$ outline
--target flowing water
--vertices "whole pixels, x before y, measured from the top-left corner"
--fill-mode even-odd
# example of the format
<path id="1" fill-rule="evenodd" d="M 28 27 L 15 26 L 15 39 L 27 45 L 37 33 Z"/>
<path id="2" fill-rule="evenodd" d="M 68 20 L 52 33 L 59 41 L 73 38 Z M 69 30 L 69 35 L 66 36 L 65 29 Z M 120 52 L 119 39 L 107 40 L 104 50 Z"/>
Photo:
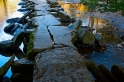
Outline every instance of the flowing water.
<path id="1" fill-rule="evenodd" d="M 6 23 L 6 20 L 11 18 L 20 17 L 23 15 L 23 14 L 17 11 L 20 7 L 19 5 L 18 7 L 18 3 L 21 1 L 19 0 L 0 0 L 0 41 L 9 40 L 13 37 L 14 36 L 12 36 L 8 34 L 7 34 L 3 31 L 4 27 L 8 25 L 8 23 Z M 0 53 L 0 68 L 3 64 L 4 66 L 4 63 L 8 61 L 10 58 L 11 57 L 4 56 L 5 54 L 4 53 Z M 11 73 L 10 68 L 6 75 L 9 77 L 11 76 Z"/>
<path id="2" fill-rule="evenodd" d="M 58 0 L 58 2 L 62 7 L 67 14 L 71 17 L 73 17 L 73 18 L 82 20 L 82 26 L 88 26 L 92 27 L 97 30 L 104 29 L 105 29 L 109 32 L 107 33 L 113 33 L 111 32 L 115 31 L 111 24 L 108 24 L 110 23 L 106 20 L 101 19 L 99 18 L 95 18 L 88 15 L 87 16 L 88 11 L 88 7 L 82 4 L 75 3 L 71 3 L 76 0 L 71 0 L 72 1 L 68 2 L 69 0 L 63 0 L 65 1 L 61 0 L 62 1 Z M 114 64 L 118 64 L 124 67 L 124 54 L 123 56 L 124 50 L 120 48 L 111 47 L 107 47 L 107 49 L 102 53 L 95 51 L 91 50 L 93 49 L 88 48 L 82 49 L 78 49 L 81 54 L 87 57 L 87 59 L 89 59 L 94 62 L 98 65 L 100 64 L 104 64 L 107 68 L 111 69 L 111 66 Z M 114 35 L 109 34 L 111 35 L 104 34 L 106 38 L 107 37 L 109 36 L 108 40 L 108 42 L 109 40 L 111 45 L 112 41 L 115 41 L 112 36 Z M 124 35 L 124 32 L 122 32 L 120 33 Z M 100 50 L 100 49 L 101 48 L 97 49 Z M 118 40 L 117 38 L 116 40 Z"/>

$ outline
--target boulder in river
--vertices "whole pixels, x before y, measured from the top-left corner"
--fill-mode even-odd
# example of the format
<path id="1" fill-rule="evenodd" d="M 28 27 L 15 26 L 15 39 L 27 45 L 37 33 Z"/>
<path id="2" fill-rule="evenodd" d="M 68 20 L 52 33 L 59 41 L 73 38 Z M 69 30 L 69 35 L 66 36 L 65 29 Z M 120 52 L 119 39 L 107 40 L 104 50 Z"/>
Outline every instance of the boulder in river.
<path id="1" fill-rule="evenodd" d="M 70 18 L 72 17 L 70 17 L 63 11 L 59 11 L 59 17 L 60 17 L 62 22 L 75 22 Z"/>
<path id="2" fill-rule="evenodd" d="M 24 37 L 24 33 L 25 35 L 24 30 L 19 30 L 21 31 L 17 32 L 15 36 L 11 39 L 13 42 L 13 47 L 11 48 L 15 49 L 19 48 L 19 47 L 23 41 Z"/>
<path id="3" fill-rule="evenodd" d="M 105 76 L 109 81 L 110 82 L 118 82 L 116 78 L 111 72 L 111 71 L 102 64 L 98 65 L 99 68 L 103 74 L 104 76 L 105 74 Z"/>
<path id="4" fill-rule="evenodd" d="M 102 73 L 96 64 L 89 60 L 87 60 L 86 59 L 85 64 L 87 67 L 91 72 L 96 79 L 101 82 L 110 82 L 108 80 Z"/>
<path id="5" fill-rule="evenodd" d="M 13 45 L 13 41 L 9 40 L 5 40 L 7 41 L 1 41 L 0 44 L 0 50 L 4 50 L 2 51 L 6 50 L 11 49 L 11 48 Z"/>
<path id="6" fill-rule="evenodd" d="M 6 20 L 7 23 L 16 23 L 19 18 L 20 17 L 15 17 L 17 18 L 11 18 Z"/>
<path id="7" fill-rule="evenodd" d="M 0 81 L 6 73 L 10 67 L 10 66 L 14 60 L 15 56 L 14 54 L 8 61 L 8 62 L 5 63 L 0 69 Z"/>
<path id="8" fill-rule="evenodd" d="M 80 28 L 78 31 L 78 37 L 79 41 L 83 43 L 84 44 L 89 44 L 93 45 L 96 39 L 93 33 L 91 32 L 93 31 L 90 31 L 84 28 Z"/>
<path id="9" fill-rule="evenodd" d="M 117 78 L 118 82 L 124 82 L 124 68 L 118 65 L 113 65 L 111 69 L 112 74 Z"/>

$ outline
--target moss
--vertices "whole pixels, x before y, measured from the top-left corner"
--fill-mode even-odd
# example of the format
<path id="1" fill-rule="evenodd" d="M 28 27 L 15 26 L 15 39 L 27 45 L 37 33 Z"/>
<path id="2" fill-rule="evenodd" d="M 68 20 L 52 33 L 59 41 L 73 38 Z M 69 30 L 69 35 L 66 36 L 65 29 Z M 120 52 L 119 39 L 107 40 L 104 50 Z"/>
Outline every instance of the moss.
<path id="1" fill-rule="evenodd" d="M 89 31 L 85 32 L 82 38 L 82 42 L 85 44 L 94 44 L 95 40 L 95 37 L 93 33 Z"/>
<path id="2" fill-rule="evenodd" d="M 30 40 L 28 45 L 27 48 L 27 54 L 25 55 L 27 55 L 33 51 L 34 44 L 33 43 L 34 38 L 33 34 L 30 34 L 29 36 Z"/>
<path id="3" fill-rule="evenodd" d="M 34 38 L 34 32 L 37 32 L 35 31 L 38 29 L 34 29 L 36 30 L 32 33 L 29 35 L 29 40 L 30 38 L 29 43 L 27 47 L 27 52 L 26 57 L 29 59 L 33 57 L 30 57 L 34 54 L 34 50 L 33 52 L 34 48 L 33 50 L 34 46 L 34 42 L 33 44 Z"/>
<path id="4" fill-rule="evenodd" d="M 71 41 L 72 43 L 73 44 L 74 44 L 76 39 L 77 39 L 78 35 L 78 32 L 76 32 Z"/>
<path id="5" fill-rule="evenodd" d="M 100 43 L 111 44 L 118 44 L 122 42 L 115 34 L 110 33 L 102 31 L 100 31 L 102 37 L 100 41 Z"/>
<path id="6" fill-rule="evenodd" d="M 96 76 L 96 79 L 100 80 L 102 82 L 110 82 L 108 80 L 102 73 L 96 64 L 89 60 L 86 60 L 85 63 L 86 66 L 91 72 L 94 76 L 95 78 Z"/>

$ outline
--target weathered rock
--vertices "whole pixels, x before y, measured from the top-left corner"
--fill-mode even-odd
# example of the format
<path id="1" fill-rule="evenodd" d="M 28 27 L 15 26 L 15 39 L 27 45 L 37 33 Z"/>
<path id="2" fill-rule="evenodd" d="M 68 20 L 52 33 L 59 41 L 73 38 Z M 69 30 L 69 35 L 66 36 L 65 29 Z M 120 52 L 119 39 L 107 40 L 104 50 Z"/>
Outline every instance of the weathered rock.
<path id="1" fill-rule="evenodd" d="M 29 35 L 30 41 L 27 47 L 27 55 L 26 53 L 27 58 L 32 59 L 33 57 L 33 60 L 36 54 L 33 53 L 36 53 L 41 52 L 41 51 L 52 48 L 53 45 L 52 40 L 48 31 L 47 26 L 46 26 L 42 23 L 40 23 L 40 24 L 34 32 Z"/>
<path id="2" fill-rule="evenodd" d="M 74 82 L 72 81 L 77 82 L 94 82 L 90 74 L 86 68 L 84 62 L 85 58 L 79 54 L 78 55 L 77 51 L 69 47 L 65 47 L 63 48 L 59 48 L 47 50 L 39 53 L 38 54 L 35 58 L 36 65 L 35 66 L 33 80 L 33 82 L 48 82 L 46 81 L 53 82 Z"/>
<path id="3" fill-rule="evenodd" d="M 24 5 L 27 4 L 23 1 L 22 1 L 17 5 Z"/>
<path id="4" fill-rule="evenodd" d="M 43 1 L 40 0 L 38 0 L 34 2 L 38 5 L 36 5 L 34 6 L 34 10 L 38 11 L 37 10 L 45 11 L 50 9 L 49 5 L 47 4 L 46 0 L 41 0 Z M 42 5 L 41 6 L 41 4 L 42 4 Z"/>
<path id="5" fill-rule="evenodd" d="M 10 30 L 10 33 L 13 34 L 19 27 L 19 23 L 15 23 L 14 27 Z"/>
<path id="6" fill-rule="evenodd" d="M 21 12 L 25 12 L 29 10 L 26 8 L 20 8 L 22 9 L 18 9 L 17 11 Z"/>
<path id="7" fill-rule="evenodd" d="M 8 48 L 4 50 L 2 49 L 0 50 L 0 54 L 3 56 L 8 57 L 12 56 L 14 53 L 18 59 L 26 57 L 25 56 L 23 52 L 20 48 L 15 50 L 12 49 L 12 46 L 11 46 L 9 47 Z"/>
<path id="8" fill-rule="evenodd" d="M 93 33 L 92 32 L 92 31 L 87 30 L 84 28 L 80 28 L 78 31 L 78 37 L 79 41 L 80 41 L 84 44 L 89 44 L 93 45 L 96 39 Z"/>
<path id="9" fill-rule="evenodd" d="M 96 76 L 96 79 L 102 82 L 110 82 L 108 80 L 102 73 L 95 63 L 91 62 L 93 61 L 86 60 L 85 63 L 85 64 L 87 67 L 91 72 L 94 76 L 95 78 Z"/>
<path id="10" fill-rule="evenodd" d="M 33 78 L 32 76 L 34 75 L 30 74 L 26 74 L 14 73 L 16 74 L 12 74 L 11 79 L 12 82 L 32 82 Z"/>
<path id="11" fill-rule="evenodd" d="M 48 13 L 56 17 L 58 16 L 58 13 L 56 12 L 50 12 Z"/>
<path id="12" fill-rule="evenodd" d="M 10 67 L 10 66 L 14 60 L 15 56 L 14 54 L 8 61 L 8 62 L 5 63 L 0 69 L 0 79 L 4 78 L 3 77 L 6 73 Z"/>
<path id="13" fill-rule="evenodd" d="M 26 30 L 29 26 L 27 22 L 23 27 L 22 29 Z"/>
<path id="14" fill-rule="evenodd" d="M 11 66 L 11 70 L 13 74 L 15 73 L 28 74 L 33 74 L 34 62 L 25 58 L 23 58 L 18 60 L 17 60 L 12 63 Z"/>
<path id="15" fill-rule="evenodd" d="M 39 16 L 32 18 L 32 22 L 36 24 L 33 25 L 39 25 L 43 23 L 44 24 L 47 26 L 61 25 L 60 21 L 59 21 L 52 15 L 49 14 L 44 16 Z"/>
<path id="16" fill-rule="evenodd" d="M 6 22 L 9 23 L 16 23 L 19 18 L 20 17 L 16 17 L 16 18 L 7 19 Z"/>
<path id="17" fill-rule="evenodd" d="M 71 18 L 63 11 L 59 11 L 59 17 L 60 17 L 62 22 L 72 22 Z"/>
<path id="18" fill-rule="evenodd" d="M 74 37 L 75 34 L 77 34 L 68 28 L 64 26 L 49 26 L 48 28 L 50 32 L 53 37 L 54 44 L 66 46 L 74 47 L 74 46 L 71 41 L 72 41 L 72 40 Z"/>
<path id="19" fill-rule="evenodd" d="M 15 49 L 19 48 L 19 47 L 23 41 L 24 37 L 24 30 L 19 30 L 21 31 L 17 32 L 15 36 L 11 39 L 13 42 L 13 49 Z"/>
<path id="20" fill-rule="evenodd" d="M 35 12 L 31 12 L 33 13 L 30 13 L 29 18 L 31 19 L 36 16 L 37 16 Z"/>
<path id="21" fill-rule="evenodd" d="M 15 23 L 11 23 L 4 28 L 4 32 L 9 33 L 11 33 L 12 28 L 15 26 Z"/>
<path id="22" fill-rule="evenodd" d="M 82 21 L 81 20 L 77 20 L 77 21 L 73 23 L 68 26 L 69 29 L 74 29 L 79 30 L 77 29 L 81 28 L 82 24 Z"/>
<path id="23" fill-rule="evenodd" d="M 110 82 L 118 82 L 115 76 L 111 73 L 109 69 L 108 69 L 102 64 L 98 65 L 98 66 L 100 70 L 103 74 L 109 81 Z"/>
<path id="24" fill-rule="evenodd" d="M 47 11 L 54 12 L 58 12 L 58 8 L 49 8 L 51 9 Z"/>
<path id="25" fill-rule="evenodd" d="M 0 50 L 5 50 L 3 51 L 10 49 L 11 49 L 11 48 L 13 45 L 13 41 L 9 40 L 4 41 L 0 42 Z"/>
<path id="26" fill-rule="evenodd" d="M 22 16 L 22 17 L 17 20 L 17 23 L 21 23 L 25 18 L 26 20 L 26 17 L 33 11 L 31 10 L 29 11 Z"/>
<path id="27" fill-rule="evenodd" d="M 111 69 L 112 74 L 117 78 L 118 82 L 124 82 L 124 68 L 118 65 L 113 65 Z"/>
<path id="28" fill-rule="evenodd" d="M 1 82 L 12 82 L 9 77 L 5 76 L 4 76 L 2 80 L 3 81 L 0 81 Z"/>

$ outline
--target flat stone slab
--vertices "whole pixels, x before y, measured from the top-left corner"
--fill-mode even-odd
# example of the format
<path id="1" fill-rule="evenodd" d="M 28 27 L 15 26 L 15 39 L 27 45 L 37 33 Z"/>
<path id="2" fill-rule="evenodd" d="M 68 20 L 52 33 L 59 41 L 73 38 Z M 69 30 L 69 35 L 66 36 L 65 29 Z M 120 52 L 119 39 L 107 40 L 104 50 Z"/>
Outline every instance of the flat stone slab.
<path id="1" fill-rule="evenodd" d="M 42 10 L 43 11 L 49 10 L 50 8 L 48 4 L 46 3 L 40 3 L 43 5 L 38 4 L 40 5 L 36 5 L 34 6 L 34 10 L 38 11 Z"/>
<path id="2" fill-rule="evenodd" d="M 88 71 L 84 63 L 85 58 L 81 55 L 75 50 L 69 47 L 65 47 L 63 48 L 57 48 L 48 50 L 38 53 L 38 54 L 35 58 L 36 65 L 36 69 L 34 69 L 34 71 L 33 82 L 94 82 L 92 77 Z"/>
<path id="3" fill-rule="evenodd" d="M 53 45 L 52 42 L 50 35 L 48 31 L 47 26 L 45 26 L 42 22 L 37 28 L 37 29 L 34 33 L 34 43 L 33 41 L 34 45 L 34 52 L 39 52 L 46 49 L 52 48 Z"/>
<path id="4" fill-rule="evenodd" d="M 36 24 L 34 25 L 40 25 L 42 23 L 47 26 L 50 26 L 61 25 L 60 21 L 52 15 L 48 14 L 47 15 L 41 16 L 39 16 L 32 18 L 32 22 Z"/>
<path id="5" fill-rule="evenodd" d="M 36 15 L 39 16 L 43 16 L 50 13 L 47 12 L 49 11 L 35 11 Z"/>
<path id="6" fill-rule="evenodd" d="M 73 30 L 71 30 L 65 26 L 49 26 L 48 28 L 52 36 L 53 36 L 54 44 L 57 45 L 71 46 L 74 46 L 71 41 L 74 36 L 74 32 L 71 31 Z"/>

